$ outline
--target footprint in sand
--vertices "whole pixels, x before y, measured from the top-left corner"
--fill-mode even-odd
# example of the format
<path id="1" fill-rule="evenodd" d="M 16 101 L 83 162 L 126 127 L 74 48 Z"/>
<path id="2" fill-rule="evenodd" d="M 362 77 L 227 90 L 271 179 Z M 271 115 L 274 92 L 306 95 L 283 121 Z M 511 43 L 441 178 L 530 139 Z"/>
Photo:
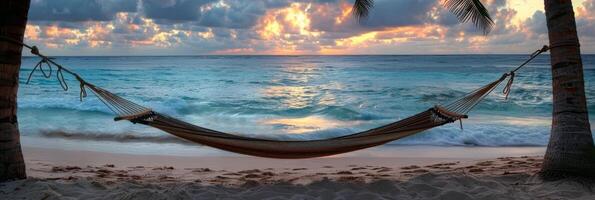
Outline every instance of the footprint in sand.
<path id="1" fill-rule="evenodd" d="M 469 169 L 469 172 L 473 173 L 477 173 L 484 172 L 484 170 L 480 168 L 473 168 Z"/>
<path id="2" fill-rule="evenodd" d="M 480 162 L 476 163 L 476 165 L 481 166 L 490 166 L 494 164 L 494 162 L 492 161 L 482 161 L 484 162 Z"/>
<path id="3" fill-rule="evenodd" d="M 245 174 L 256 173 L 260 173 L 261 171 L 257 169 L 252 169 L 250 170 L 246 170 L 238 171 L 238 173 Z"/>
<path id="4" fill-rule="evenodd" d="M 416 165 L 411 165 L 409 166 L 401 167 L 400 169 L 406 170 L 419 169 L 420 167 Z"/>
<path id="5" fill-rule="evenodd" d="M 212 170 L 208 168 L 195 168 L 197 169 L 192 169 L 191 173 L 192 172 L 199 172 L 197 173 L 206 172 L 211 172 Z"/>
<path id="6" fill-rule="evenodd" d="M 415 169 L 417 170 L 403 171 L 400 173 L 407 174 L 412 174 L 421 173 L 425 173 L 429 172 L 429 170 L 421 169 Z"/>
<path id="7" fill-rule="evenodd" d="M 245 178 L 260 178 L 263 176 L 256 174 L 248 174 L 243 177 Z"/>

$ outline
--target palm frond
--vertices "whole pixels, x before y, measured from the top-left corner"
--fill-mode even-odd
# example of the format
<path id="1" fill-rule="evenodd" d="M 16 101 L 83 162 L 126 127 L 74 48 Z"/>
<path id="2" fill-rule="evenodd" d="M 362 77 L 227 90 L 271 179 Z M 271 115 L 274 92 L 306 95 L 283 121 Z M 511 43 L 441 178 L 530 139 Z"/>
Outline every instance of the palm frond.
<path id="1" fill-rule="evenodd" d="M 374 2 L 374 0 L 356 0 L 354 3 L 352 10 L 352 13 L 357 20 L 360 21 L 368 16 L 370 10 L 373 6 Z"/>
<path id="2" fill-rule="evenodd" d="M 484 34 L 488 34 L 494 26 L 494 23 L 487 10 L 479 0 L 444 0 L 443 5 L 451 12 L 456 15 L 459 21 L 464 23 L 465 22 L 471 21 L 477 28 L 482 30 Z"/>

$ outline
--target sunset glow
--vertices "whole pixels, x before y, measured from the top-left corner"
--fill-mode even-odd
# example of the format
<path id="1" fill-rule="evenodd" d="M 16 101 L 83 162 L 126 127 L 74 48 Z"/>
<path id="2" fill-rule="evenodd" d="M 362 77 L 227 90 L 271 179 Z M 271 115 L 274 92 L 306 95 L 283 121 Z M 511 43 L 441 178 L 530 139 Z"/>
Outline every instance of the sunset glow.
<path id="1" fill-rule="evenodd" d="M 26 40 L 44 48 L 51 48 L 62 54 L 84 54 L 93 55 L 97 52 L 112 52 L 116 54 L 123 49 L 134 54 L 145 54 L 144 47 L 165 54 L 178 54 L 177 50 L 191 54 L 344 54 L 376 53 L 383 54 L 450 53 L 521 53 L 529 51 L 547 42 L 546 30 L 543 11 L 543 2 L 530 0 L 512 1 L 502 1 L 490 0 L 485 3 L 496 23 L 494 30 L 489 35 L 484 36 L 470 24 L 458 24 L 452 14 L 443 8 L 440 1 L 431 1 L 427 5 L 420 3 L 420 10 L 411 10 L 401 7 L 395 7 L 395 12 L 407 12 L 411 14 L 396 17 L 381 10 L 373 9 L 369 18 L 358 24 L 352 17 L 351 1 L 340 0 L 324 2 L 310 1 L 285 1 L 279 4 L 271 5 L 261 2 L 249 2 L 225 0 L 220 0 L 207 3 L 196 3 L 196 9 L 191 12 L 184 10 L 172 11 L 177 1 L 166 4 L 150 2 L 131 1 L 137 5 L 136 11 L 114 11 L 109 20 L 74 20 L 75 16 L 54 16 L 55 20 L 46 20 L 32 17 L 26 30 Z M 574 2 L 579 32 L 583 46 L 583 52 L 591 53 L 595 52 L 595 36 L 591 30 L 595 26 L 593 18 L 594 0 L 579 0 Z M 376 6 L 380 8 L 391 6 L 390 1 L 378 1 Z M 43 8 L 44 4 L 33 2 L 32 11 Z M 153 7 L 151 11 L 142 8 L 150 3 Z M 176 47 L 175 51 L 169 47 Z"/>

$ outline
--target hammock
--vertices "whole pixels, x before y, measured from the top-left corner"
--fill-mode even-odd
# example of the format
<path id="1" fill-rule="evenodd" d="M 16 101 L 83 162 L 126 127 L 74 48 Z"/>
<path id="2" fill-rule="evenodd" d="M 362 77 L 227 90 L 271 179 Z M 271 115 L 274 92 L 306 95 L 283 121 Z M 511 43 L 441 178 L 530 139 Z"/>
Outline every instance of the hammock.
<path id="1" fill-rule="evenodd" d="M 508 78 L 508 81 L 503 91 L 507 98 L 514 78 L 514 73 L 540 54 L 549 50 L 547 46 L 534 52 L 529 59 L 513 70 L 502 75 L 498 80 L 494 81 L 444 105 L 437 105 L 424 111 L 407 118 L 373 129 L 344 136 L 318 140 L 298 141 L 285 141 L 248 137 L 221 132 L 194 125 L 157 112 L 125 99 L 106 90 L 87 82 L 77 74 L 63 67 L 44 55 L 40 54 L 37 47 L 27 45 L 15 40 L 1 36 L 0 38 L 19 44 L 31 49 L 31 53 L 43 59 L 37 64 L 29 76 L 28 83 L 34 71 L 39 68 L 45 76 L 49 77 L 43 69 L 43 65 L 48 65 L 51 74 L 52 65 L 57 66 L 56 77 L 64 90 L 69 90 L 63 76 L 63 71 L 72 75 L 80 82 L 80 100 L 87 96 L 85 88 L 89 89 L 111 110 L 118 115 L 114 120 L 126 120 L 156 128 L 178 137 L 194 142 L 227 151 L 254 156 L 274 158 L 307 158 L 327 156 L 349 152 L 380 145 L 442 125 L 459 121 L 462 129 L 462 119 L 467 118 L 467 113 L 504 81 Z"/>
<path id="2" fill-rule="evenodd" d="M 224 150 L 248 155 L 275 158 L 306 158 L 326 156 L 343 153 L 380 145 L 439 126 L 467 118 L 466 114 L 480 101 L 500 84 L 509 75 L 504 75 L 499 79 L 486 85 L 444 106 L 439 105 L 402 120 L 383 126 L 354 134 L 326 139 L 302 141 L 284 141 L 247 137 L 220 132 L 191 124 L 157 112 L 132 102 L 103 89 L 88 83 L 83 84 L 90 89 L 113 111 L 119 115 L 115 120 L 128 120 L 132 122 L 150 126 L 187 140 L 201 144 Z"/>

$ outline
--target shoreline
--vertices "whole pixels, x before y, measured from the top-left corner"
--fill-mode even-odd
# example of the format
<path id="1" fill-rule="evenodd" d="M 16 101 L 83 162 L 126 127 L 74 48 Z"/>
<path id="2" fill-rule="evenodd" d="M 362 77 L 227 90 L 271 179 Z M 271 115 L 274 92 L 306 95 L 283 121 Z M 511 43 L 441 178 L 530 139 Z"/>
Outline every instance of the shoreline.
<path id="1" fill-rule="evenodd" d="M 24 150 L 31 149 L 31 150 L 40 149 L 71 151 L 77 151 L 118 154 L 145 155 L 150 155 L 174 157 L 246 157 L 257 158 L 229 152 L 202 145 L 192 143 L 188 144 L 129 142 L 95 141 L 57 138 L 49 138 L 33 136 L 21 136 L 21 144 Z M 540 155 L 545 153 L 545 146 L 446 146 L 432 145 L 387 144 L 379 146 L 324 158 L 345 157 L 371 157 L 394 158 L 447 158 L 462 159 L 473 158 L 477 159 L 502 157 L 509 156 Z"/>

